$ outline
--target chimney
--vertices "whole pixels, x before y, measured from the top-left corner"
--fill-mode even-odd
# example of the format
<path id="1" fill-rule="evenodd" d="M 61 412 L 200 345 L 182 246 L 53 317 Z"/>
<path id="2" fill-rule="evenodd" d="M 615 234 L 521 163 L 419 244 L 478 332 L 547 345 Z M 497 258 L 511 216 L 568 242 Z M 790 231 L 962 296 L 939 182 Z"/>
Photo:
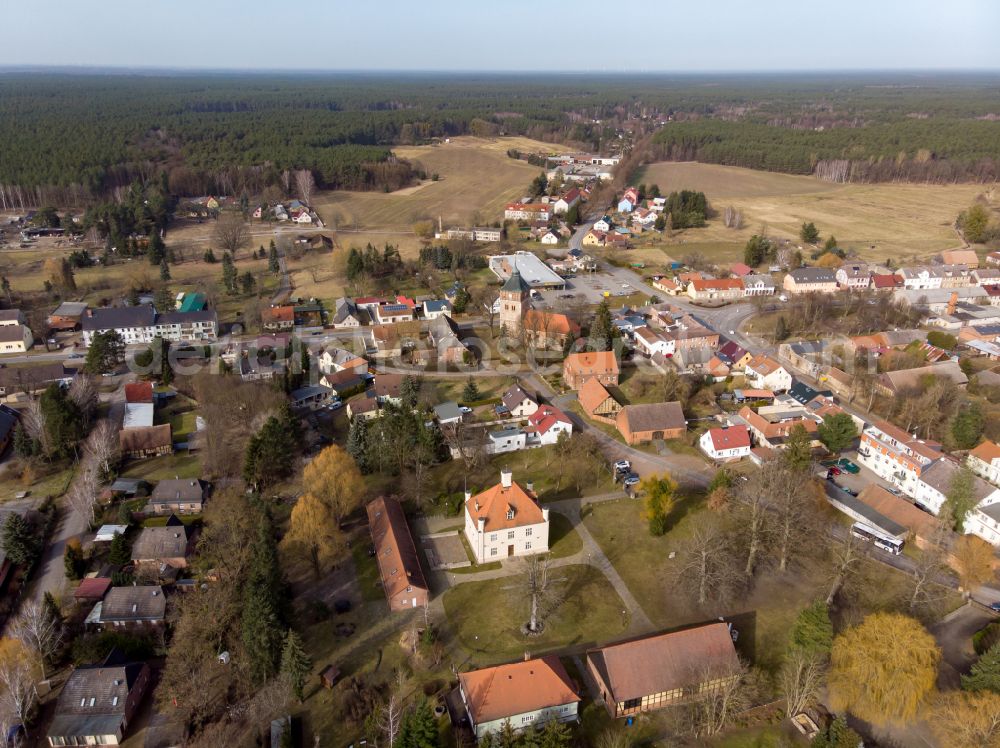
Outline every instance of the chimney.
<path id="1" fill-rule="evenodd" d="M 465 502 L 467 502 L 472 498 L 472 494 L 470 490 L 465 490 L 464 494 Z M 478 501 L 477 503 L 477 511 L 478 509 Z"/>
<path id="2" fill-rule="evenodd" d="M 542 508 L 541 512 L 542 510 L 543 521 L 549 521 L 549 511 L 551 511 L 547 508 Z"/>
<path id="3" fill-rule="evenodd" d="M 527 493 L 532 494 L 533 492 L 533 483 L 534 482 L 530 481 L 525 484 L 525 486 Z"/>
<path id="4" fill-rule="evenodd" d="M 947 307 L 947 314 L 951 315 L 954 314 L 958 299 L 958 295 L 957 291 L 953 291 L 949 299 Z"/>
<path id="5" fill-rule="evenodd" d="M 512 484 L 512 473 L 510 469 L 506 467 L 501 470 L 500 477 L 501 487 L 504 489 L 509 489 Z"/>
<path id="6" fill-rule="evenodd" d="M 485 530 L 485 518 L 479 517 L 477 523 L 477 528 L 479 533 L 482 534 Z"/>
<path id="7" fill-rule="evenodd" d="M 530 660 L 531 656 L 530 652 L 526 650 L 524 653 L 524 661 L 526 662 Z"/>

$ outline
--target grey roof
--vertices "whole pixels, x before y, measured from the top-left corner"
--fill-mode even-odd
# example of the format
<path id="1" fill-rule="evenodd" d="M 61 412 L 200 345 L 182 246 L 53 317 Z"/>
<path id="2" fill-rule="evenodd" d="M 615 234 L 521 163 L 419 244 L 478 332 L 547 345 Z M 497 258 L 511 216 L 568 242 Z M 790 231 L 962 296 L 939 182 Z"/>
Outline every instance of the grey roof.
<path id="1" fill-rule="evenodd" d="M 183 501 L 190 502 L 203 500 L 204 490 L 200 480 L 194 479 L 167 479 L 159 482 L 154 489 L 150 498 L 152 502 L 160 502 Z"/>
<path id="2" fill-rule="evenodd" d="M 508 410 L 512 410 L 519 405 L 526 399 L 534 402 L 534 400 L 519 384 L 515 384 L 502 394 L 501 400 Z"/>
<path id="3" fill-rule="evenodd" d="M 460 418 L 462 417 L 462 412 L 457 404 L 453 401 L 449 401 L 439 404 L 433 408 L 436 417 L 441 421 L 448 421 Z"/>
<path id="4" fill-rule="evenodd" d="M 676 401 L 626 405 L 620 413 L 628 425 L 629 430 L 633 432 L 659 431 L 686 428 L 686 421 L 681 404 Z"/>
<path id="5" fill-rule="evenodd" d="M 62 363 L 55 362 L 34 366 L 28 366 L 6 367 L 0 368 L 0 387 L 9 388 L 24 387 L 31 390 L 38 389 L 49 383 L 65 379 L 72 379 L 76 374 L 76 370 L 66 368 Z"/>
<path id="6" fill-rule="evenodd" d="M 919 387 L 923 377 L 928 376 L 941 377 L 950 381 L 957 385 L 964 385 L 968 383 L 968 378 L 957 363 L 952 361 L 944 361 L 939 363 L 917 368 L 886 372 L 882 375 L 892 388 L 897 392 L 902 389 Z"/>
<path id="7" fill-rule="evenodd" d="M 162 527 L 144 527 L 133 544 L 131 558 L 135 561 L 151 561 L 185 557 L 187 553 L 188 536 L 186 527 L 182 524 Z"/>
<path id="8" fill-rule="evenodd" d="M 19 322 L 21 318 L 21 311 L 18 309 L 5 309 L 0 311 L 0 322 L 11 322 L 9 321 Z"/>
<path id="9" fill-rule="evenodd" d="M 979 507 L 979 510 L 988 517 L 996 522 L 1000 522 L 1000 502 L 995 502 L 986 506 Z"/>
<path id="10" fill-rule="evenodd" d="M 820 395 L 831 397 L 833 392 L 829 390 L 819 391 L 800 381 L 794 380 L 791 387 L 787 392 L 788 396 L 801 404 L 805 405 Z"/>
<path id="11" fill-rule="evenodd" d="M 101 603 L 101 611 L 99 619 L 102 622 L 125 621 L 161 621 L 165 616 L 166 604 L 162 588 L 157 585 L 147 585 L 143 586 L 133 586 L 113 587 L 109 589 Z"/>
<path id="12" fill-rule="evenodd" d="M 518 435 L 522 433 L 521 429 L 514 427 L 509 427 L 488 433 L 489 438 L 495 440 Z"/>
<path id="13" fill-rule="evenodd" d="M 329 394 L 332 392 L 331 388 L 320 385 L 312 385 L 299 388 L 291 392 L 290 396 L 293 401 L 298 401 L 323 394 Z"/>
<path id="14" fill-rule="evenodd" d="M 52 316 L 80 317 L 87 310 L 88 306 L 87 302 L 63 302 L 52 312 Z"/>
<path id="15" fill-rule="evenodd" d="M 838 269 L 844 271 L 845 275 L 850 278 L 858 278 L 867 277 L 870 275 L 868 265 L 865 263 L 846 263 Z"/>
<path id="16" fill-rule="evenodd" d="M 825 282 L 834 283 L 836 279 L 834 271 L 823 268 L 810 267 L 806 268 L 798 268 L 789 272 L 796 283 L 821 283 Z"/>
<path id="17" fill-rule="evenodd" d="M 338 323 L 342 322 L 347 318 L 351 316 L 357 316 L 358 312 L 357 308 L 352 300 L 342 297 L 335 300 L 335 311 L 333 317 L 333 322 Z"/>
<path id="18" fill-rule="evenodd" d="M 856 514 L 865 518 L 867 524 L 877 529 L 881 530 L 894 537 L 901 537 L 906 535 L 908 529 L 879 512 L 864 502 L 842 490 L 838 487 L 826 485 L 827 494 L 831 501 L 842 505 Z"/>
<path id="19" fill-rule="evenodd" d="M 24 326 L 19 324 L 15 325 L 0 325 L 0 342 L 7 342 L 22 341 L 24 337 Z"/>
<path id="20" fill-rule="evenodd" d="M 139 484 L 141 481 L 140 479 L 124 478 L 117 478 L 111 485 L 110 487 L 113 492 L 130 493 L 135 493 L 138 489 Z"/>
<path id="21" fill-rule="evenodd" d="M 748 287 L 753 286 L 762 286 L 772 288 L 776 287 L 773 277 L 768 274 L 750 274 L 744 277 L 744 285 Z"/>
<path id="22" fill-rule="evenodd" d="M 942 457 L 936 460 L 927 468 L 921 471 L 919 480 L 946 495 L 950 489 L 952 482 L 961 470 L 961 465 L 947 458 Z M 980 502 L 996 490 L 988 483 L 977 476 L 972 475 L 972 491 L 977 501 Z"/>
<path id="23" fill-rule="evenodd" d="M 523 280 L 518 269 L 516 267 L 510 276 L 503 285 L 501 290 L 511 292 L 525 292 L 529 290 L 528 286 Z"/>
<path id="24" fill-rule="evenodd" d="M 217 323 L 217 316 L 214 310 L 203 309 L 203 310 L 183 312 L 177 311 L 169 312 L 158 315 L 155 320 L 157 325 L 172 324 L 180 324 L 196 322 L 210 322 Z"/>
<path id="25" fill-rule="evenodd" d="M 425 310 L 428 312 L 439 312 L 451 310 L 451 303 L 446 299 L 436 299 L 423 302 Z"/>
<path id="26" fill-rule="evenodd" d="M 90 316 L 84 317 L 81 321 L 82 329 L 92 331 L 97 330 L 148 327 L 154 324 L 155 318 L 155 311 L 152 305 L 148 304 L 134 306 L 94 309 Z"/>
<path id="27" fill-rule="evenodd" d="M 66 738 L 117 734 L 122 727 L 129 695 L 146 666 L 142 663 L 132 663 L 126 665 L 104 666 L 81 666 L 70 675 L 62 689 L 56 707 L 56 715 L 49 727 L 48 736 Z"/>

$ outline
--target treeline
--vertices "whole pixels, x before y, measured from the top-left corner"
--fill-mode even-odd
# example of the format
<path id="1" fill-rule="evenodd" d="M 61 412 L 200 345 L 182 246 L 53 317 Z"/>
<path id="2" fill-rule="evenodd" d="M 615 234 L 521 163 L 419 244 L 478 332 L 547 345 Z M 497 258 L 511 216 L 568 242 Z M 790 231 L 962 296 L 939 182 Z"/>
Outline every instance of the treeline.
<path id="1" fill-rule="evenodd" d="M 812 174 L 831 181 L 845 182 L 919 181 L 941 183 L 960 181 L 993 181 L 1000 178 L 1000 130 L 994 122 L 956 119 L 920 120 L 912 119 L 857 128 L 838 128 L 821 131 L 785 128 L 749 121 L 732 122 L 706 119 L 698 121 L 667 124 L 652 140 L 651 154 L 654 159 L 703 162 L 798 174 Z"/>

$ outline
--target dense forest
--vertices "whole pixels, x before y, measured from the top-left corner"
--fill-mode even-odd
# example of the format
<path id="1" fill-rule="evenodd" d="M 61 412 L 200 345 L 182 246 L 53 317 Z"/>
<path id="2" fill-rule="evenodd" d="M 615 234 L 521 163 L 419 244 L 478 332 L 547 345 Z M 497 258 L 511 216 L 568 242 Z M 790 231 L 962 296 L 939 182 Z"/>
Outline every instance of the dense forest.
<path id="1" fill-rule="evenodd" d="M 284 170 L 311 169 L 320 188 L 397 189 L 416 178 L 411 165 L 393 155 L 392 146 L 458 135 L 523 135 L 590 149 L 617 150 L 625 133 L 647 134 L 660 127 L 651 156 L 674 159 L 689 158 L 847 180 L 920 180 L 995 179 L 1000 158 L 1000 86 L 995 75 L 718 76 L 470 75 L 345 74 L 287 75 L 259 74 L 173 75 L 9 73 L 0 75 L 0 205 L 88 204 L 113 194 L 117 188 L 165 174 L 172 195 L 255 193 L 280 181 Z"/>

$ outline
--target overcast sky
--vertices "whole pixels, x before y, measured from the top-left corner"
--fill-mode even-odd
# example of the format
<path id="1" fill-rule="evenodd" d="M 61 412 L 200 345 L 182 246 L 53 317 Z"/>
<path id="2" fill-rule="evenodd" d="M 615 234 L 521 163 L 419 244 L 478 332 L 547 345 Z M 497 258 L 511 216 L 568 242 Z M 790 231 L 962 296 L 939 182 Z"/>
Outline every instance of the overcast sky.
<path id="1" fill-rule="evenodd" d="M 53 65 L 234 69 L 540 71 L 763 71 L 889 69 L 1000 69 L 1000 0 L 717 0 L 710 2 L 575 0 L 552 2 L 533 0 L 380 0 L 305 2 L 150 0 L 33 0 L 6 3 L 1 15 L 6 32 L 0 47 L 0 66 Z"/>

